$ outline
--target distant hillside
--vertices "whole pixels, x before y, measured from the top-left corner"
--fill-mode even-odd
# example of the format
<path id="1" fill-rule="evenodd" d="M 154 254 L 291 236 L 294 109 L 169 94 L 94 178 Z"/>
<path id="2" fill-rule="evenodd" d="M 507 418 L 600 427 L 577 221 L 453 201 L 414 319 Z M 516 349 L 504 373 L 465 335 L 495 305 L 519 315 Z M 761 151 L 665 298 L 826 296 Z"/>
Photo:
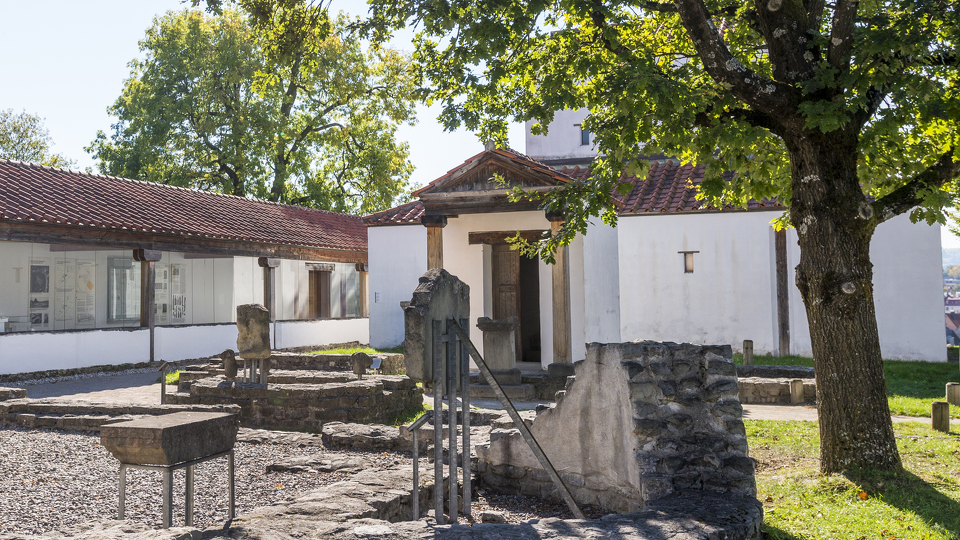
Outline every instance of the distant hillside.
<path id="1" fill-rule="evenodd" d="M 950 265 L 960 265 L 960 248 L 951 248 L 949 249 L 942 249 L 942 264 L 944 268 Z"/>

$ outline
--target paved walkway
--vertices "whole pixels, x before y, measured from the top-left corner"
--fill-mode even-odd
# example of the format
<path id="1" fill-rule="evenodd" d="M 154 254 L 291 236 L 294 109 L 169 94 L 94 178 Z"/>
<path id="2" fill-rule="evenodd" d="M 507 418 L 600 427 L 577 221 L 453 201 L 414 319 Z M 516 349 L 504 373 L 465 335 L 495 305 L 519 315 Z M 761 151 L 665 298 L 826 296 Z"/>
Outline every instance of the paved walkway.
<path id="1" fill-rule="evenodd" d="M 160 386 L 157 372 L 147 372 L 102 376 L 25 386 L 29 398 L 65 398 L 110 403 L 123 403 L 141 405 L 158 405 L 160 401 Z M 744 419 L 755 420 L 795 420 L 818 421 L 817 410 L 814 406 L 801 406 L 754 404 L 743 404 Z M 470 405 L 483 408 L 501 409 L 500 401 L 487 399 L 473 399 Z M 545 401 L 526 401 L 513 403 L 518 410 L 530 410 L 541 404 L 550 403 Z M 930 422 L 929 417 L 892 416 L 894 422 Z M 425 395 L 424 402 L 432 405 L 433 397 Z M 952 419 L 951 424 L 960 424 L 960 419 Z"/>

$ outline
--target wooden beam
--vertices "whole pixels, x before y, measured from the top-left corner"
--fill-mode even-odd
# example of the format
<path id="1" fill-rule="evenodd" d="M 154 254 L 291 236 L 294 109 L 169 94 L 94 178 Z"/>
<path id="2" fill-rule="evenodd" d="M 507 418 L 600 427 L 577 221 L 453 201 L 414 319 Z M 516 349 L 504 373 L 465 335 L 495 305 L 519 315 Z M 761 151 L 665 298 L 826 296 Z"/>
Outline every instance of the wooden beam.
<path id="1" fill-rule="evenodd" d="M 276 273 L 275 269 L 280 266 L 280 259 L 268 257 L 258 257 L 258 265 L 263 268 L 264 286 L 264 305 L 269 313 L 269 318 L 270 322 L 276 322 Z"/>
<path id="2" fill-rule="evenodd" d="M 134 259 L 140 261 L 141 269 L 141 310 L 140 325 L 149 329 L 149 362 L 155 362 L 155 265 L 159 257 L 154 258 L 157 252 L 147 251 L 147 257 L 144 257 L 144 250 L 134 250 Z"/>
<path id="3" fill-rule="evenodd" d="M 553 333 L 553 363 L 572 364 L 571 333 L 570 292 L 569 259 L 568 246 L 558 246 L 555 255 L 555 261 L 552 271 L 552 301 Z M 563 221 L 551 221 L 551 230 L 555 235 L 559 228 L 563 225 Z"/>
<path id="4" fill-rule="evenodd" d="M 167 233 L 151 233 L 116 230 L 107 230 L 91 227 L 30 223 L 5 220 L 0 222 L 0 240 L 54 244 L 82 245 L 94 249 L 146 249 L 230 256 L 248 256 L 253 257 L 266 256 L 286 259 L 324 261 L 352 263 L 367 263 L 367 251 L 331 249 L 268 243 L 172 235 Z"/>
<path id="5" fill-rule="evenodd" d="M 443 268 L 443 236 L 442 234 L 443 228 L 438 226 L 427 226 L 427 260 L 428 270 L 438 268 Z"/>
<path id="6" fill-rule="evenodd" d="M 782 229 L 775 231 L 775 258 L 776 272 L 778 335 L 780 356 L 786 356 L 790 354 L 789 295 L 789 286 L 787 260 L 787 253 L 786 230 Z"/>
<path id="7" fill-rule="evenodd" d="M 503 244 L 508 243 L 506 239 L 515 237 L 519 234 L 521 238 L 527 241 L 536 241 L 542 239 L 548 231 L 544 230 L 503 231 L 494 231 L 472 232 L 468 232 L 468 242 L 470 245 L 485 244 Z"/>

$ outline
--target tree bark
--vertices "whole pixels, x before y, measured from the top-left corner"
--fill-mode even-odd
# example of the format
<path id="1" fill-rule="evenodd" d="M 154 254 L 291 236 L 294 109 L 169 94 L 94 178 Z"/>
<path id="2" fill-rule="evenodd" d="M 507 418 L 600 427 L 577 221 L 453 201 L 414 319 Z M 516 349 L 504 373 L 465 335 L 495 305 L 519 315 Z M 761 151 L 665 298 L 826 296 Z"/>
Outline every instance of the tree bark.
<path id="1" fill-rule="evenodd" d="M 806 133 L 786 139 L 791 158 L 793 193 L 790 216 L 798 235 L 801 255 L 795 278 L 806 308 L 817 377 L 817 398 L 821 444 L 821 472 L 828 473 L 859 468 L 901 470 L 901 465 L 888 406 L 874 302 L 870 242 L 878 221 L 860 188 L 856 168 L 857 136 L 833 132 L 827 135 Z"/>

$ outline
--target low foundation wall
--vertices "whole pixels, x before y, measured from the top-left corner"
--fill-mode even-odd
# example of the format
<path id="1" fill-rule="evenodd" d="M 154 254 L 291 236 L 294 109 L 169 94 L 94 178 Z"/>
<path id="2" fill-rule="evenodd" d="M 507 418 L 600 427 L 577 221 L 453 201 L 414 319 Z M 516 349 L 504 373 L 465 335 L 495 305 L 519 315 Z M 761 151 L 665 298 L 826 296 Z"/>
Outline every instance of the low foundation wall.
<path id="1" fill-rule="evenodd" d="M 193 380 L 190 385 L 190 394 L 167 394 L 168 403 L 213 405 L 220 404 L 234 404 L 240 407 L 241 425 L 246 427 L 318 432 L 326 422 L 336 421 L 350 423 L 387 423 L 398 413 L 422 405 L 423 392 L 413 381 L 404 376 L 367 376 L 359 380 L 310 384 L 310 379 L 302 379 L 294 375 L 285 379 L 283 374 L 277 374 L 278 380 L 271 374 L 271 380 L 297 381 L 297 384 L 271 383 L 267 385 L 226 381 L 222 376 Z"/>
<path id="2" fill-rule="evenodd" d="M 754 461 L 749 459 L 735 370 L 729 346 L 702 346 L 669 343 L 639 342 L 603 345 L 589 344 L 586 361 L 575 363 L 576 376 L 568 379 L 567 387 L 557 405 L 540 413 L 532 424 L 531 431 L 580 504 L 598 506 L 614 512 L 630 512 L 675 493 L 701 490 L 720 493 L 733 497 L 755 497 Z M 477 446 L 478 472 L 482 483 L 498 491 L 515 492 L 557 499 L 558 493 L 516 430 L 492 430 L 489 446 Z"/>
<path id="3" fill-rule="evenodd" d="M 798 379 L 746 377 L 738 379 L 740 403 L 757 404 L 791 404 L 791 382 Z M 814 379 L 799 379 L 803 381 L 803 403 L 812 403 L 816 401 L 816 384 Z"/>

